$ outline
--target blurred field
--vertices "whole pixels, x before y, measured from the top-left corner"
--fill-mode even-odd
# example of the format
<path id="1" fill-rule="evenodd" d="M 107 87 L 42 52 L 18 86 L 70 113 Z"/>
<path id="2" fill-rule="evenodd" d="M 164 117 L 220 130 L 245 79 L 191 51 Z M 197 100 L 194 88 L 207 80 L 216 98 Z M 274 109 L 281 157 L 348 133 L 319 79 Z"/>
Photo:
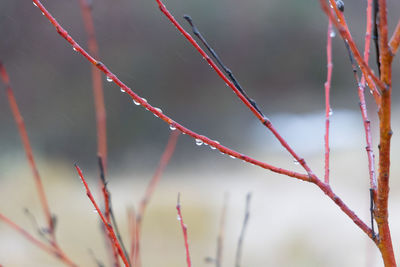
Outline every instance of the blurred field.
<path id="1" fill-rule="evenodd" d="M 176 216 L 175 204 L 178 192 L 182 193 L 182 204 L 184 219 L 189 229 L 190 247 L 194 266 L 207 266 L 203 258 L 215 255 L 216 239 L 224 192 L 230 193 L 224 254 L 224 266 L 232 266 L 238 237 L 244 214 L 245 194 L 251 191 L 253 195 L 249 227 L 244 241 L 243 266 L 382 266 L 378 253 L 371 242 L 364 235 L 337 207 L 314 186 L 271 173 L 227 157 L 204 146 L 198 147 L 193 144 L 191 153 L 199 153 L 205 157 L 191 161 L 189 155 L 185 164 L 179 162 L 179 147 L 193 140 L 181 135 L 177 152 L 160 183 L 145 215 L 142 242 L 144 266 L 186 266 L 182 235 Z M 89 248 L 108 265 L 98 219 L 71 164 L 39 157 L 39 166 L 45 183 L 52 209 L 58 217 L 57 231 L 60 243 L 76 262 L 83 266 L 95 266 L 88 252 Z M 21 150 L 2 158 L 2 175 L 0 191 L 1 211 L 33 233 L 32 225 L 23 213 L 23 207 L 28 208 L 43 222 L 32 180 Z M 355 210 L 365 221 L 369 221 L 369 203 L 367 170 L 365 166 L 366 159 L 363 150 L 336 148 L 332 147 L 332 185 L 345 202 Z M 143 193 L 147 181 L 152 177 L 152 170 L 125 162 L 110 164 L 109 187 L 112 193 L 114 207 L 124 239 L 128 242 L 126 208 L 137 204 Z M 4 224 L 0 224 L 0 262 L 6 266 L 62 266 L 59 262 L 37 249 Z M 394 137 L 392 184 L 390 203 L 390 219 L 394 244 L 400 244 L 400 197 L 398 155 L 399 141 Z M 300 170 L 285 153 L 271 152 L 265 154 L 259 150 L 254 150 L 254 154 L 265 161 Z M 313 152 L 306 157 L 317 173 L 322 173 L 321 151 Z M 81 166 L 95 191 L 97 170 L 85 171 L 85 166 Z M 151 164 L 155 166 L 159 158 L 154 158 Z"/>

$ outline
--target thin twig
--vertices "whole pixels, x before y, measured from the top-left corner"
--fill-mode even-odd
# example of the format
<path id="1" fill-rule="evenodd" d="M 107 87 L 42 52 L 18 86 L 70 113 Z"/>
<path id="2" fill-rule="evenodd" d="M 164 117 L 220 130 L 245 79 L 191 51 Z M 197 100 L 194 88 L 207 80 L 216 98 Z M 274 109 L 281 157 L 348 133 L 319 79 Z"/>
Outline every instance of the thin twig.
<path id="1" fill-rule="evenodd" d="M 226 214 L 229 196 L 226 192 L 224 196 L 223 206 L 221 212 L 219 231 L 217 239 L 217 246 L 215 264 L 216 267 L 221 267 L 222 265 L 222 258 L 224 245 L 225 231 L 225 226 Z"/>
<path id="2" fill-rule="evenodd" d="M 96 116 L 97 138 L 97 145 L 98 155 L 102 156 L 105 172 L 107 174 L 107 142 L 106 111 L 104 101 L 103 82 L 101 72 L 94 66 L 91 67 L 95 109 Z M 92 6 L 89 0 L 79 0 L 84 24 L 88 39 L 87 42 L 89 51 L 95 58 L 99 58 L 98 46 L 96 38 L 92 14 Z"/>
<path id="3" fill-rule="evenodd" d="M 100 217 L 109 234 L 109 236 L 112 241 L 113 246 L 117 248 L 119 256 L 120 256 L 126 267 L 129 267 L 129 262 L 127 258 L 126 258 L 120 243 L 119 242 L 117 238 L 113 228 L 111 224 L 107 222 L 107 220 L 100 209 L 93 196 L 83 175 L 82 171 L 79 166 L 75 163 L 75 167 L 78 173 L 80 178 L 83 183 L 86 190 L 86 193 Z"/>
<path id="4" fill-rule="evenodd" d="M 141 229 L 143 217 L 148 204 L 151 198 L 152 197 L 157 186 L 165 169 L 169 162 L 175 150 L 175 149 L 179 135 L 179 131 L 172 131 L 165 149 L 158 166 L 153 176 L 148 185 L 144 195 L 140 203 L 137 216 L 136 217 L 136 221 L 135 225 L 136 233 L 135 242 L 136 240 L 135 249 L 135 253 L 134 262 L 135 267 L 141 267 L 140 250 Z"/>
<path id="5" fill-rule="evenodd" d="M 250 209 L 251 193 L 248 193 L 246 197 L 246 201 L 245 214 L 241 230 L 239 237 L 238 242 L 236 253 L 235 262 L 235 267 L 240 267 L 241 261 L 242 252 L 243 248 L 243 243 L 245 234 L 247 227 L 250 214 Z"/>
<path id="6" fill-rule="evenodd" d="M 184 15 L 184 17 L 188 22 L 191 26 L 193 32 L 203 44 L 211 54 L 218 64 L 224 71 L 235 86 L 240 92 L 251 104 L 258 112 L 261 116 L 264 116 L 254 100 L 250 98 L 242 87 L 239 83 L 230 69 L 225 66 L 220 58 L 213 48 L 211 47 L 198 29 L 193 22 L 192 18 L 188 15 Z"/>
<path id="7" fill-rule="evenodd" d="M 112 223 L 114 229 L 118 240 L 125 255 L 125 256 L 128 260 L 129 264 L 130 267 L 132 265 L 131 264 L 129 260 L 129 257 L 121 236 L 116 220 L 114 214 L 112 206 L 111 195 L 107 187 L 107 182 L 105 178 L 105 175 L 103 162 L 102 157 L 98 156 L 98 161 L 100 172 L 100 178 L 102 185 L 102 190 L 104 198 L 106 203 L 105 204 L 106 208 L 105 209 L 105 216 L 107 220 L 108 223 Z M 118 260 L 118 256 L 116 259 L 116 263 L 119 264 Z"/>
<path id="8" fill-rule="evenodd" d="M 330 150 L 329 143 L 329 131 L 331 111 L 330 102 L 330 95 L 331 83 L 333 63 L 332 62 L 332 34 L 334 30 L 332 26 L 332 22 L 329 18 L 329 23 L 327 33 L 327 76 L 325 84 L 325 177 L 325 183 L 329 183 L 329 176 L 330 172 L 329 167 Z"/>
<path id="9" fill-rule="evenodd" d="M 189 248 L 188 239 L 187 228 L 186 224 L 184 224 L 182 215 L 181 211 L 180 194 L 179 192 L 178 196 L 176 208 L 177 210 L 177 217 L 182 229 L 184 239 L 184 243 L 186 252 L 186 257 L 187 267 L 191 267 L 191 262 Z"/>
<path id="10" fill-rule="evenodd" d="M 0 220 L 1 220 L 12 228 L 18 232 L 26 239 L 32 243 L 37 247 L 54 256 L 62 262 L 68 266 L 74 267 L 78 266 L 68 258 L 64 252 L 57 248 L 51 245 L 49 245 L 39 240 L 33 236 L 21 227 L 2 214 L 0 212 Z"/>
<path id="11" fill-rule="evenodd" d="M 10 80 L 4 65 L 0 61 L 0 76 L 3 82 L 6 86 L 6 91 L 8 98 L 9 103 L 16 123 L 18 127 L 19 132 L 23 145 L 34 179 L 36 187 L 42 208 L 44 213 L 47 220 L 48 231 L 52 239 L 52 243 L 56 244 L 55 227 L 53 217 L 51 213 L 46 195 L 40 174 L 36 165 L 32 149 L 26 129 L 25 123 L 18 106 L 12 89 L 10 84 Z"/>
<path id="12" fill-rule="evenodd" d="M 127 211 L 128 217 L 128 224 L 130 240 L 130 248 L 129 259 L 133 266 L 136 267 L 134 260 L 136 247 L 136 215 L 135 211 L 133 207 L 129 207 Z"/>
<path id="13" fill-rule="evenodd" d="M 378 67 L 379 75 L 381 74 L 380 65 L 380 59 L 379 40 L 379 35 L 378 28 L 379 20 L 378 22 L 379 11 L 379 7 L 378 0 L 373 0 L 373 22 L 374 20 L 373 27 L 373 34 L 372 39 L 374 40 L 376 55 L 376 62 Z"/>

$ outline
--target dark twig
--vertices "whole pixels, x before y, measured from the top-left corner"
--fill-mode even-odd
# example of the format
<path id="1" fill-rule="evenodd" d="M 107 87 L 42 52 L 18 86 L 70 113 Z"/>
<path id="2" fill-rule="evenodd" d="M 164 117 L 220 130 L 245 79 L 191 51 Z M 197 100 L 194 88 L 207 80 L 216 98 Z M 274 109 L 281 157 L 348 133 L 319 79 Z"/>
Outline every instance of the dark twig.
<path id="1" fill-rule="evenodd" d="M 213 48 L 211 47 L 203 36 L 198 29 L 194 24 L 192 18 L 188 15 L 184 15 L 184 17 L 188 22 L 191 25 L 194 35 L 198 37 L 198 38 L 208 50 L 211 54 L 218 64 L 224 71 L 235 86 L 243 95 L 257 111 L 261 116 L 264 116 L 260 109 L 258 107 L 255 101 L 249 97 L 245 91 L 241 86 L 235 77 L 230 69 L 225 66 L 220 58 Z"/>
<path id="2" fill-rule="evenodd" d="M 238 243 L 236 254 L 235 267 L 240 267 L 240 263 L 241 259 L 242 251 L 244 237 L 248 222 L 250 214 L 250 209 L 251 193 L 248 193 L 246 197 L 246 203 L 245 214 L 243 223 L 241 231 L 239 238 Z"/>
<path id="3" fill-rule="evenodd" d="M 370 212 L 371 222 L 372 238 L 375 239 L 376 237 L 375 231 L 374 228 L 374 189 L 372 188 L 370 188 Z"/>
<path id="4" fill-rule="evenodd" d="M 88 250 L 90 255 L 94 261 L 96 263 L 97 267 L 105 267 L 105 265 L 97 258 L 92 249 L 90 249 Z"/>
<path id="5" fill-rule="evenodd" d="M 378 24 L 379 22 L 379 5 L 378 0 L 373 0 L 373 7 L 374 21 L 373 25 L 374 25 L 373 33 L 373 37 L 372 39 L 374 40 L 376 52 L 376 58 L 379 74 L 380 75 L 381 74 L 380 63 L 380 57 L 379 38 Z"/>

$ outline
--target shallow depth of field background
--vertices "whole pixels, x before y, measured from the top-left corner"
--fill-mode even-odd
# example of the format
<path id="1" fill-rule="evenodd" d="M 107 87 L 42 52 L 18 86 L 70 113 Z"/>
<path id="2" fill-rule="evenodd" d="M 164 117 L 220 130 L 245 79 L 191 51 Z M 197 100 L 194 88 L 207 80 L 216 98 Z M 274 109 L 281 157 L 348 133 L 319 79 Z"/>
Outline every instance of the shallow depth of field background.
<path id="1" fill-rule="evenodd" d="M 223 266 L 233 266 L 235 249 L 243 218 L 246 192 L 252 192 L 251 215 L 244 243 L 242 266 L 382 266 L 378 251 L 360 230 L 315 186 L 272 173 L 228 157 L 205 146 L 196 146 L 194 140 L 183 135 L 179 139 L 177 149 L 145 214 L 142 239 L 142 266 L 186 266 L 182 235 L 176 216 L 176 196 L 181 191 L 184 220 L 188 227 L 192 260 L 195 266 L 207 266 L 203 258 L 215 255 L 216 239 L 224 194 L 229 193 Z M 8 69 L 15 94 L 25 121 L 52 210 L 58 217 L 57 236 L 62 247 L 81 266 L 96 266 L 87 249 L 109 266 L 97 216 L 88 200 L 72 164 L 79 163 L 95 192 L 97 184 L 96 131 L 91 82 L 90 66 L 55 30 L 30 1 L 0 1 L 0 58 Z M 179 21 L 190 31 L 182 16 L 190 14 L 198 27 L 247 91 L 286 139 L 307 161 L 314 171 L 323 178 L 324 88 L 326 69 L 325 51 L 327 20 L 316 0 L 308 1 L 169 0 L 166 5 Z M 263 161 L 282 167 L 302 171 L 287 152 L 282 149 L 265 127 L 260 124 L 162 14 L 154 0 L 93 0 L 93 15 L 102 62 L 138 94 L 180 123 L 227 146 Z M 126 209 L 137 205 L 157 165 L 170 131 L 167 125 L 142 108 L 137 106 L 113 84 L 107 83 L 104 76 L 104 90 L 107 113 L 109 156 L 108 180 L 115 212 L 125 239 L 128 243 Z M 336 192 L 364 221 L 369 222 L 369 185 L 365 144 L 356 88 L 343 40 L 336 36 L 333 40 L 334 65 L 331 103 L 333 110 L 331 121 L 331 182 Z M 22 210 L 27 208 L 34 213 L 40 224 L 44 223 L 33 181 L 7 101 L 1 84 L 0 104 L 0 211 L 31 232 L 36 231 Z M 395 252 L 399 261 L 400 227 L 400 152 L 400 127 L 399 60 L 397 56 L 393 71 L 393 138 L 390 216 Z M 62 266 L 58 261 L 39 250 L 4 224 L 0 222 L 0 264 L 7 266 Z M 82 46 L 86 48 L 86 36 L 77 0 L 44 1 L 45 6 Z M 345 12 L 352 34 L 361 49 L 365 28 L 365 1 L 345 1 Z M 391 34 L 400 14 L 400 1 L 388 0 Z M 376 111 L 371 104 L 370 117 L 376 127 Z M 375 67 L 375 54 L 372 48 L 370 63 Z M 375 127 L 374 147 L 377 152 L 377 132 Z M 367 101 L 372 104 L 372 98 L 368 94 Z"/>

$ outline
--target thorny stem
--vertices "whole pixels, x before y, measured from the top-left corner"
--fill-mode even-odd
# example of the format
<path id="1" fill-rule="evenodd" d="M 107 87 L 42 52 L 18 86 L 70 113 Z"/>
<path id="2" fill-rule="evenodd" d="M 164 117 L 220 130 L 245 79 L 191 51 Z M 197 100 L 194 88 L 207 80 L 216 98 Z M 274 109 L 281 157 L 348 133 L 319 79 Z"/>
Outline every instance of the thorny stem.
<path id="1" fill-rule="evenodd" d="M 331 114 L 330 99 L 330 95 L 331 81 L 333 64 L 332 61 L 332 35 L 333 29 L 331 19 L 329 22 L 327 33 L 327 78 L 325 84 L 325 177 L 325 183 L 329 183 L 329 160 L 330 156 L 329 137 L 330 116 Z"/>
<path id="2" fill-rule="evenodd" d="M 134 100 L 161 119 L 170 125 L 174 126 L 178 130 L 213 147 L 217 148 L 220 152 L 237 158 L 265 169 L 304 181 L 310 182 L 316 184 L 328 197 L 332 199 L 337 206 L 365 233 L 372 238 L 372 231 L 333 191 L 329 185 L 321 181 L 316 175 L 302 174 L 285 169 L 279 168 L 252 158 L 219 144 L 219 142 L 214 141 L 202 135 L 200 135 L 177 123 L 154 107 L 149 104 L 118 79 L 104 64 L 96 60 L 83 49 L 75 41 L 62 27 L 43 6 L 39 0 L 32 0 L 35 4 L 44 14 L 47 18 L 57 30 L 61 37 L 68 41 L 73 47 L 91 63 L 94 65 L 109 77 L 117 85 L 121 88 Z M 271 124 L 268 120 L 266 124 Z M 301 159 L 300 163 L 304 163 Z"/>
<path id="3" fill-rule="evenodd" d="M 39 240 L 33 236 L 21 227 L 16 224 L 8 218 L 2 214 L 0 212 L 0 220 L 1 220 L 7 224 L 12 228 L 21 234 L 25 238 L 31 242 L 36 246 L 48 253 L 54 256 L 64 263 L 65 265 L 73 267 L 77 267 L 77 266 L 73 261 L 68 258 L 64 252 L 58 249 L 51 245 L 49 245 Z"/>
<path id="4" fill-rule="evenodd" d="M 9 77 L 5 68 L 1 61 L 0 63 L 0 75 L 3 82 L 6 86 L 6 91 L 8 98 L 9 103 L 16 123 L 18 127 L 19 132 L 23 145 L 34 179 L 41 205 L 47 221 L 47 229 L 51 237 L 51 242 L 53 245 L 57 243 L 56 241 L 54 220 L 51 214 L 45 191 L 43 185 L 41 177 L 37 168 L 32 149 L 26 129 L 25 123 L 18 106 L 10 83 Z"/>
<path id="5" fill-rule="evenodd" d="M 109 234 L 109 236 L 112 241 L 113 246 L 117 248 L 119 256 L 120 256 L 126 267 L 130 267 L 129 262 L 124 253 L 120 243 L 119 242 L 113 228 L 111 224 L 107 222 L 107 220 L 100 209 L 93 196 L 83 175 L 82 171 L 79 166 L 75 164 L 75 167 L 84 186 L 86 190 L 86 193 L 100 217 Z"/>
<path id="6" fill-rule="evenodd" d="M 167 145 L 163 154 L 161 158 L 158 166 L 153 176 L 148 185 L 144 195 L 140 203 L 138 213 L 136 217 L 135 230 L 136 228 L 136 234 L 135 241 L 136 239 L 135 250 L 135 267 L 141 267 L 140 250 L 140 241 L 142 220 L 146 209 L 149 202 L 154 193 L 157 186 L 165 169 L 169 162 L 175 150 L 175 149 L 179 135 L 179 131 L 172 131 L 169 138 Z"/>
<path id="7" fill-rule="evenodd" d="M 180 194 L 179 192 L 178 196 L 176 208 L 177 210 L 177 217 L 179 222 L 182 229 L 184 240 L 184 244 L 186 253 L 186 257 L 187 267 L 191 267 L 191 261 L 189 249 L 188 239 L 187 228 L 186 224 L 184 224 L 182 215 L 181 211 Z"/>
<path id="8" fill-rule="evenodd" d="M 102 80 L 102 76 L 100 71 L 93 65 L 91 68 L 92 73 L 92 77 L 94 98 L 96 117 L 97 137 L 97 146 L 98 154 L 102 157 L 105 173 L 107 173 L 107 143 L 106 120 L 106 111 L 104 101 L 104 97 Z M 90 52 L 95 58 L 99 58 L 98 46 L 97 41 L 95 36 L 95 32 L 92 14 L 91 10 L 91 6 L 87 0 L 79 0 L 83 19 L 88 38 L 88 48 Z"/>

